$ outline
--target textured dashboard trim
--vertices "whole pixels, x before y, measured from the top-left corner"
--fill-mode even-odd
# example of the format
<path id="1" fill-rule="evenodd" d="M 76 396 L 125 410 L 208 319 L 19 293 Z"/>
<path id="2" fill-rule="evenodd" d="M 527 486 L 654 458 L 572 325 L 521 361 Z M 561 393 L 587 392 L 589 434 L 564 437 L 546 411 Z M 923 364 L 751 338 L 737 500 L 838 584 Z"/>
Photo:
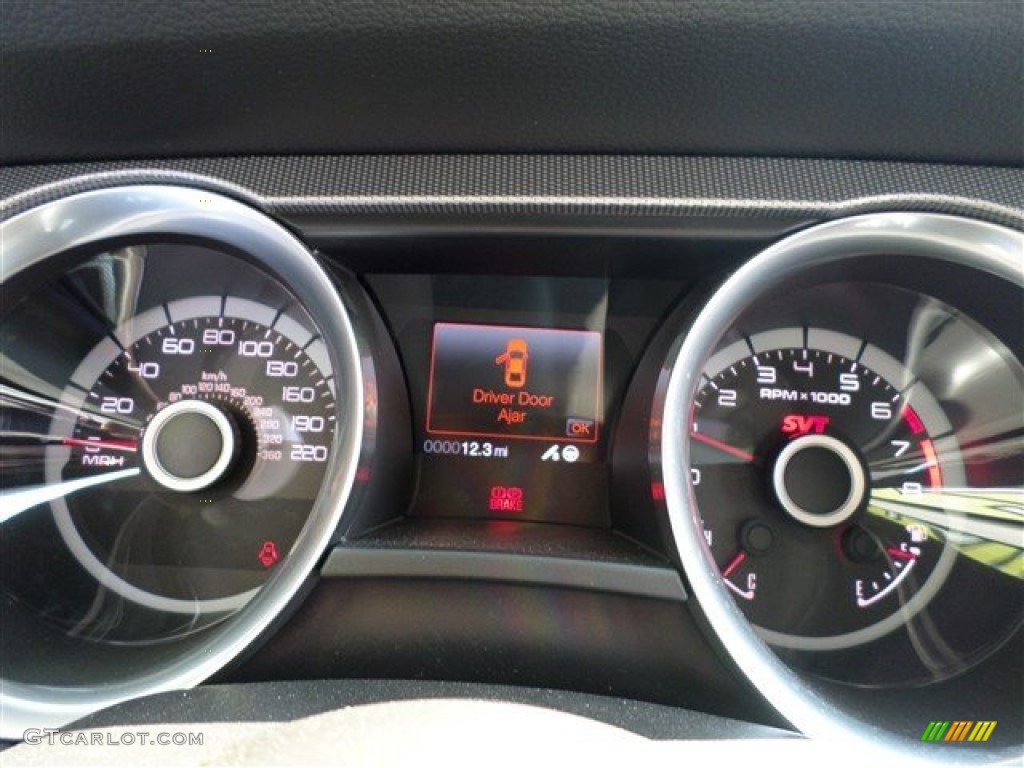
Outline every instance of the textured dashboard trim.
<path id="1" fill-rule="evenodd" d="M 344 155 L 336 156 L 258 156 L 0 167 L 0 217 L 9 217 L 41 203 L 81 191 L 124 184 L 171 183 L 198 185 L 242 199 L 282 218 L 316 215 L 440 215 L 445 214 L 542 216 L 573 215 L 705 217 L 749 215 L 764 217 L 808 216 L 827 219 L 880 210 L 914 210 L 966 215 L 1019 228 L 1024 222 L 1024 169 L 882 162 L 762 158 L 575 155 Z"/>
<path id="2" fill-rule="evenodd" d="M 201 3 L 5 0 L 0 6 L 4 77 L 0 78 L 0 156 L 5 162 L 196 155 L 367 152 L 603 152 L 889 159 L 1016 165 L 1022 164 L 1022 14 L 1019 0 L 922 0 L 831 2 L 816 0 L 629 0 L 445 0 L 428 4 L 411 0 L 250 0 L 244 3 Z"/>

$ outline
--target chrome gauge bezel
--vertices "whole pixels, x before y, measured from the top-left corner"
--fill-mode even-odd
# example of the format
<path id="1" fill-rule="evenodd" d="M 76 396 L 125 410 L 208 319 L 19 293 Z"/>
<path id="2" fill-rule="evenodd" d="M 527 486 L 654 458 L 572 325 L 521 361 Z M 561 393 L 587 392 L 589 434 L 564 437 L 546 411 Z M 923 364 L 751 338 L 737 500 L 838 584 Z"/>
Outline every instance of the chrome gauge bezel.
<path id="1" fill-rule="evenodd" d="M 111 704 L 149 694 L 194 686 L 211 676 L 249 647 L 292 601 L 315 568 L 335 534 L 354 483 L 363 434 L 363 380 L 355 331 L 335 286 L 305 246 L 281 225 L 257 210 L 222 195 L 184 186 L 134 185 L 91 191 L 48 203 L 0 223 L 3 258 L 0 267 L 0 284 L 55 257 L 112 240 L 158 240 L 162 238 L 201 240 L 244 255 L 280 281 L 301 301 L 329 343 L 337 390 L 338 424 L 325 481 L 304 529 L 273 577 L 234 616 L 211 629 L 202 648 L 187 645 L 181 653 L 166 655 L 150 668 L 120 682 L 86 686 L 32 685 L 4 679 L 0 690 L 1 738 L 20 738 L 27 728 L 57 727 Z"/>
<path id="2" fill-rule="evenodd" d="M 660 465 L 672 537 L 699 610 L 724 649 L 747 678 L 788 721 L 809 737 L 855 743 L 860 750 L 880 750 L 889 758 L 935 759 L 935 752 L 923 753 L 910 741 L 893 734 L 885 725 L 853 714 L 783 662 L 766 643 L 730 595 L 707 545 L 690 477 L 689 411 L 701 384 L 701 375 L 724 335 L 754 303 L 801 282 L 811 269 L 840 267 L 855 280 L 857 260 L 896 254 L 945 262 L 997 277 L 1024 288 L 1024 234 L 1004 227 L 953 216 L 924 213 L 882 213 L 853 217 L 812 227 L 775 244 L 743 265 L 723 283 L 699 312 L 667 364 L 668 381 L 661 413 Z M 1010 757 L 981 749 L 956 758 L 968 761 Z"/>

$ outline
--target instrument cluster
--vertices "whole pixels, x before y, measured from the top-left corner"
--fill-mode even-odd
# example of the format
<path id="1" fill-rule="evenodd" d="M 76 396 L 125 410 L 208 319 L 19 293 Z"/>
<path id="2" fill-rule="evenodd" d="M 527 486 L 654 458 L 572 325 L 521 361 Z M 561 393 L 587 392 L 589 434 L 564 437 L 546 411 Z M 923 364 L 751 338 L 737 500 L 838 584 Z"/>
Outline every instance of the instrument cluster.
<path id="1" fill-rule="evenodd" d="M 1024 383 L 1021 310 L 1023 236 L 1008 227 L 928 213 L 874 213 L 804 228 L 760 253 L 654 273 L 617 264 L 565 275 L 554 269 L 356 269 L 341 254 L 315 253 L 276 221 L 226 197 L 184 187 L 138 186 L 82 192 L 4 221 L 3 314 L 0 330 L 0 490 L 5 732 L 64 723 L 116 701 L 200 682 L 230 663 L 300 601 L 297 596 L 332 552 L 378 544 L 398 526 L 417 535 L 444 521 L 475 542 L 460 548 L 458 535 L 433 548 L 475 557 L 515 553 L 502 536 L 542 530 L 585 559 L 584 537 L 636 547 L 637 559 L 677 573 L 712 638 L 781 714 L 806 734 L 849 735 L 865 720 L 880 728 L 918 686 L 953 698 L 1005 675 L 1019 683 L 985 698 L 989 719 L 1018 717 L 1024 572 Z"/>

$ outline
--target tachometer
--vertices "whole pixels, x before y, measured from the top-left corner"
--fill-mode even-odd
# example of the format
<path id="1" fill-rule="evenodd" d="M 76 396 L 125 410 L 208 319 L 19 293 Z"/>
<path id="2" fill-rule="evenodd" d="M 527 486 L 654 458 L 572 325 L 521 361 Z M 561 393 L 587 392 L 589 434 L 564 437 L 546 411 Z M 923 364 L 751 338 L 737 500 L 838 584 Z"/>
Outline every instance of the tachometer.
<path id="1" fill-rule="evenodd" d="M 892 357 L 862 339 L 817 327 L 789 327 L 763 332 L 731 344 L 711 359 L 695 401 L 690 429 L 693 483 L 698 504 L 714 513 L 705 517 L 705 535 L 729 587 L 767 639 L 777 646 L 832 649 L 863 643 L 899 627 L 934 595 L 949 572 L 954 555 L 941 531 L 891 510 L 891 497 L 912 499 L 942 491 L 943 485 L 963 486 L 964 475 L 954 431 L 932 394 Z"/>
<path id="2" fill-rule="evenodd" d="M 952 216 L 895 212 L 857 216 L 812 227 L 782 240 L 734 271 L 679 333 L 660 380 L 651 426 L 654 499 L 662 493 L 676 549 L 698 612 L 732 660 L 785 718 L 807 734 L 845 744 L 861 741 L 890 750 L 887 759 L 922 758 L 919 725 L 937 706 L 951 712 L 968 701 L 985 720 L 1020 722 L 1024 571 L 1024 441 L 1024 338 L 1021 333 L 1024 237 L 1016 230 Z M 1020 730 L 1007 729 L 1001 745 L 988 744 L 985 759 L 1019 757 Z"/>

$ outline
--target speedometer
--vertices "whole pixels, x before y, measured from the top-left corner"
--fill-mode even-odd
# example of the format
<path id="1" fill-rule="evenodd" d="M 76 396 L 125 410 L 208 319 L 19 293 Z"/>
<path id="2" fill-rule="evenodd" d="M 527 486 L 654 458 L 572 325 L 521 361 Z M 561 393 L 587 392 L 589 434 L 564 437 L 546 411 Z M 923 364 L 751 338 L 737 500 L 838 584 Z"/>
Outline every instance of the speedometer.
<path id="1" fill-rule="evenodd" d="M 230 296 L 184 298 L 138 315 L 98 344 L 72 372 L 51 425 L 45 472 L 57 526 L 69 549 L 98 581 L 124 597 L 157 609 L 185 613 L 239 608 L 291 547 L 322 484 L 336 419 L 329 360 L 323 342 L 291 317 L 269 306 Z"/>
<path id="2" fill-rule="evenodd" d="M 139 185 L 86 192 L 40 206 L 0 223 L 2 306 L 0 313 L 0 652 L 1 736 L 18 737 L 28 727 L 57 726 L 117 701 L 199 683 L 246 649 L 312 579 L 317 563 L 345 529 L 342 518 L 361 460 L 374 461 L 372 433 L 363 431 L 376 389 L 372 363 L 361 361 L 358 340 L 335 281 L 301 242 L 263 213 L 210 191 L 178 187 Z"/>
<path id="3" fill-rule="evenodd" d="M 962 487 L 965 477 L 955 434 L 933 395 L 892 357 L 862 339 L 812 326 L 772 329 L 733 343 L 712 358 L 694 402 L 691 426 L 693 484 L 698 504 L 714 512 L 705 517 L 705 534 L 728 586 L 767 639 L 777 646 L 835 649 L 862 643 L 898 628 L 936 593 L 950 570 L 954 554 L 941 530 L 894 512 L 888 502 L 892 497 L 913 499 L 942 493 L 943 486 Z"/>

